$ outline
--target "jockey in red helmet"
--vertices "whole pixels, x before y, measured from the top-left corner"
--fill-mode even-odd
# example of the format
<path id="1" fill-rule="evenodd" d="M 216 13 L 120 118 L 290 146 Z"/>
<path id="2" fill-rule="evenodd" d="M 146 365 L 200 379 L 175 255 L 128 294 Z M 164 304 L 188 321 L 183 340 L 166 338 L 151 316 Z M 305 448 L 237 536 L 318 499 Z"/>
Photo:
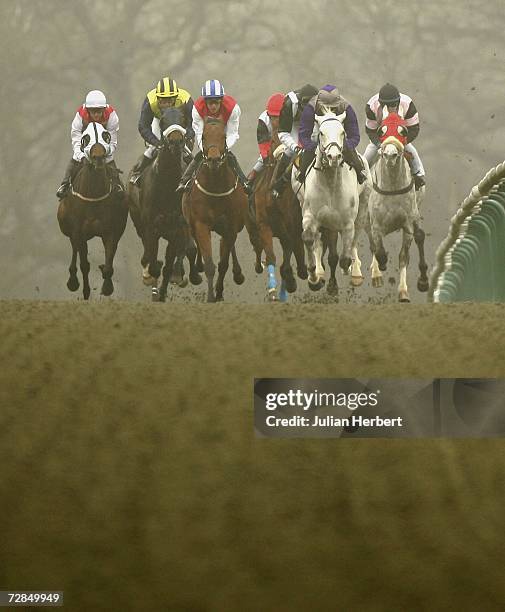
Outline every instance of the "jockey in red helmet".
<path id="1" fill-rule="evenodd" d="M 251 191 L 251 187 L 235 156 L 230 150 L 239 138 L 239 123 L 241 112 L 239 105 L 233 97 L 225 93 L 223 86 L 217 79 L 206 80 L 202 87 L 201 96 L 195 101 L 192 113 L 193 120 L 192 125 L 199 151 L 184 173 L 177 189 L 182 190 L 188 190 L 193 175 L 203 158 L 202 148 L 202 136 L 206 117 L 220 118 L 226 126 L 226 139 L 227 155 L 233 169 L 236 173 L 242 186 L 248 195 Z"/>
<path id="2" fill-rule="evenodd" d="M 250 182 L 254 181 L 263 168 L 263 160 L 267 158 L 269 154 L 271 146 L 273 132 L 277 132 L 279 127 L 279 118 L 285 95 L 281 93 L 274 93 L 269 98 L 266 105 L 266 109 L 259 115 L 257 126 L 257 141 L 260 155 L 253 168 L 247 177 Z"/>
<path id="3" fill-rule="evenodd" d="M 109 153 L 105 161 L 117 171 L 113 173 L 115 191 L 122 194 L 124 192 L 113 156 L 117 146 L 117 135 L 119 124 L 118 116 L 114 108 L 107 103 L 104 93 L 98 90 L 92 90 L 87 94 L 85 103 L 78 108 L 71 125 L 71 136 L 73 155 L 67 167 L 64 178 L 56 194 L 59 199 L 64 198 L 68 192 L 72 180 L 75 176 L 85 155 L 81 149 L 81 143 L 82 133 L 91 122 L 100 123 L 110 134 Z"/>

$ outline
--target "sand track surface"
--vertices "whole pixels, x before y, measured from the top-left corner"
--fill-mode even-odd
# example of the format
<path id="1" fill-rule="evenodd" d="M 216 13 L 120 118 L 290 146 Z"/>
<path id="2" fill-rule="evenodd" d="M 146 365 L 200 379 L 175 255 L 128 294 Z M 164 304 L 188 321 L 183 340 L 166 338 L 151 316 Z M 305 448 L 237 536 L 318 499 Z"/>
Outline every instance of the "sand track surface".
<path id="1" fill-rule="evenodd" d="M 253 430 L 253 377 L 505 377 L 503 305 L 342 305 L 144 304 L 115 301 L 96 303 L 0 301 L 2 367 L 0 371 L 0 582 L 3 589 L 64 589 L 66 610 L 81 611 L 374 610 L 502 610 L 505 597 L 502 569 L 505 540 L 503 525 L 505 452 L 502 440 L 272 440 L 255 438 Z"/>

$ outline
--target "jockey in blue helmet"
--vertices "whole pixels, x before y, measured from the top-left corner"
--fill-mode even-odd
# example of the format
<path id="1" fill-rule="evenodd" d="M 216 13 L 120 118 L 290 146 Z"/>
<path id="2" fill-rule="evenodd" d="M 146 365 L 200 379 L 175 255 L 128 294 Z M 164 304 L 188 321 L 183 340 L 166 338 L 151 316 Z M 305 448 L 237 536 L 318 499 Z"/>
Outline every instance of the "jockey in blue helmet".
<path id="1" fill-rule="evenodd" d="M 242 186 L 248 195 L 251 191 L 251 187 L 235 156 L 230 150 L 239 138 L 239 121 L 241 113 L 240 107 L 234 98 L 226 93 L 220 81 L 213 79 L 205 82 L 201 90 L 201 96 L 195 101 L 192 112 L 192 125 L 199 150 L 193 161 L 187 168 L 178 186 L 178 190 L 188 190 L 194 173 L 203 158 L 202 136 L 206 117 L 218 118 L 222 120 L 226 127 L 226 139 L 227 155 L 233 169 L 236 173 Z"/>

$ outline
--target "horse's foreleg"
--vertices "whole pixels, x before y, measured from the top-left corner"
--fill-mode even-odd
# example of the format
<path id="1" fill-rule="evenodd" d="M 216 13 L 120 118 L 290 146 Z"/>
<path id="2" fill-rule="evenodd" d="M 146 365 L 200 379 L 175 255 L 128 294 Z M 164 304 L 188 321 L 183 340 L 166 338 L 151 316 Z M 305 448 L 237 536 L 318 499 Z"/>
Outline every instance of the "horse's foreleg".
<path id="1" fill-rule="evenodd" d="M 387 267 L 388 254 L 385 250 L 383 242 L 383 236 L 380 230 L 376 227 L 372 227 L 371 233 L 372 237 L 373 249 L 372 249 L 378 265 L 380 271 L 385 271 Z"/>
<path id="2" fill-rule="evenodd" d="M 320 282 L 325 283 L 325 270 L 323 264 L 323 247 L 322 236 L 320 232 L 316 232 L 314 243 L 314 248 L 315 264 L 316 268 L 315 271 L 318 278 Z"/>
<path id="3" fill-rule="evenodd" d="M 109 236 L 105 237 L 102 237 L 105 253 L 105 263 L 99 266 L 102 272 L 103 282 L 101 290 L 101 294 L 105 296 L 109 296 L 113 293 L 114 289 L 112 278 L 114 270 L 113 267 L 113 262 L 117 247 L 118 242 L 114 236 Z"/>
<path id="4" fill-rule="evenodd" d="M 343 270 L 344 274 L 348 274 L 351 267 L 352 261 L 351 253 L 352 251 L 352 243 L 353 245 L 355 231 L 354 226 L 354 222 L 350 221 L 341 231 L 342 237 L 342 253 L 339 261 L 341 269 Z"/>
<path id="5" fill-rule="evenodd" d="M 316 258 L 314 249 L 318 231 L 316 222 L 308 207 L 307 206 L 303 217 L 302 228 L 303 226 L 302 239 L 306 249 L 308 268 L 308 280 L 309 288 L 314 291 L 318 291 L 324 284 L 318 276 L 316 272 Z"/>
<path id="6" fill-rule="evenodd" d="M 412 229 L 410 228 L 403 228 L 402 245 L 399 255 L 399 284 L 398 288 L 399 300 L 401 302 L 411 302 L 408 293 L 406 278 L 407 278 L 407 269 L 409 261 L 409 251 L 413 236 Z"/>
<path id="7" fill-rule="evenodd" d="M 89 277 L 90 265 L 88 259 L 88 248 L 87 241 L 83 240 L 82 241 L 79 249 L 80 267 L 83 278 L 83 296 L 85 300 L 89 300 L 90 292 Z"/>
<path id="8" fill-rule="evenodd" d="M 372 262 L 370 268 L 371 269 L 372 285 L 375 289 L 383 286 L 383 279 L 375 254 L 372 254 Z"/>
<path id="9" fill-rule="evenodd" d="M 283 251 L 283 261 L 280 269 L 282 281 L 283 281 L 285 289 L 288 293 L 293 293 L 297 290 L 297 285 L 291 264 L 291 259 L 293 252 L 293 247 L 291 237 L 288 235 L 283 235 L 280 239 Z"/>
<path id="10" fill-rule="evenodd" d="M 72 252 L 71 262 L 69 268 L 69 278 L 67 282 L 67 288 L 72 292 L 76 291 L 79 287 L 79 281 L 77 275 L 77 256 L 79 249 L 80 244 L 80 240 L 78 235 L 73 235 L 70 239 L 71 242 Z"/>
<path id="11" fill-rule="evenodd" d="M 264 244 L 261 235 L 261 231 L 256 220 L 251 218 L 247 210 L 244 215 L 244 224 L 249 237 L 249 240 L 252 246 L 256 256 L 255 267 L 256 273 L 261 273 L 263 269 L 261 262 L 261 257 Z"/>
<path id="12" fill-rule="evenodd" d="M 241 285 L 246 280 L 242 272 L 240 264 L 237 256 L 235 243 L 231 249 L 232 261 L 232 270 L 234 281 L 237 285 Z"/>
<path id="13" fill-rule="evenodd" d="M 330 270 L 330 277 L 327 288 L 328 293 L 332 295 L 338 295 L 338 284 L 335 276 L 337 264 L 339 259 L 337 251 L 338 232 L 328 232 L 328 262 Z"/>
<path id="14" fill-rule="evenodd" d="M 202 271 L 199 267 L 198 261 L 200 258 L 200 265 L 202 265 L 201 261 L 201 257 L 197 248 L 196 244 L 192 238 L 188 236 L 188 239 L 186 251 L 186 256 L 189 262 L 190 270 L 189 275 L 189 279 L 192 285 L 198 285 L 202 282 L 202 278 L 199 272 Z"/>
<path id="15" fill-rule="evenodd" d="M 193 229 L 193 234 L 197 242 L 199 251 L 203 260 L 203 267 L 207 280 L 208 285 L 207 302 L 216 302 L 213 283 L 216 267 L 212 258 L 212 248 L 210 227 L 198 221 L 195 221 Z"/>
<path id="16" fill-rule="evenodd" d="M 265 252 L 265 263 L 267 271 L 267 300 L 271 302 L 277 301 L 277 282 L 275 269 L 276 265 L 276 258 L 273 245 L 273 235 L 272 228 L 267 223 L 261 222 L 259 225 L 259 234 L 262 248 Z M 263 271 L 263 265 L 261 261 L 261 252 L 257 254 L 255 271 L 259 273 Z"/>
<path id="17" fill-rule="evenodd" d="M 224 279 L 229 266 L 229 258 L 236 239 L 236 234 L 227 234 L 221 237 L 220 244 L 220 260 L 218 266 L 218 278 L 216 284 L 216 301 L 223 301 Z"/>
<path id="18" fill-rule="evenodd" d="M 175 256 L 173 249 L 170 242 L 166 245 L 165 258 L 165 262 L 162 271 L 162 280 L 159 287 L 157 296 L 153 291 L 153 297 L 154 301 L 165 302 L 166 298 L 169 281 L 170 277 L 172 273 Z"/>
<path id="19" fill-rule="evenodd" d="M 419 291 L 424 292 L 428 290 L 429 283 L 427 275 L 427 271 L 428 267 L 425 259 L 424 248 L 425 232 L 420 228 L 417 222 L 414 225 L 414 239 L 418 249 L 419 255 L 419 264 L 420 276 L 417 283 L 417 287 Z"/>

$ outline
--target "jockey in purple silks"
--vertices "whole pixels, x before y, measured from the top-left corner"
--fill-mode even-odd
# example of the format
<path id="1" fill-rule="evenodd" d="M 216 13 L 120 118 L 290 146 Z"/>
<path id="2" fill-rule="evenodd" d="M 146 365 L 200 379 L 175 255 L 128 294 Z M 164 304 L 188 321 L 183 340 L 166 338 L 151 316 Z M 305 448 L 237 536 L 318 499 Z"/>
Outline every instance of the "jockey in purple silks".
<path id="1" fill-rule="evenodd" d="M 343 152 L 344 161 L 356 170 L 357 177 L 359 185 L 367 179 L 363 164 L 358 155 L 356 148 L 360 140 L 359 126 L 355 112 L 349 102 L 340 95 L 338 89 L 333 85 L 327 84 L 308 103 L 301 116 L 299 132 L 299 141 L 304 150 L 300 168 L 299 180 L 304 181 L 306 172 L 314 159 L 317 145 L 317 134 L 313 134 L 315 122 L 315 115 L 322 115 L 328 111 L 332 111 L 338 116 L 345 112 L 345 117 L 342 123 L 346 134 Z"/>

